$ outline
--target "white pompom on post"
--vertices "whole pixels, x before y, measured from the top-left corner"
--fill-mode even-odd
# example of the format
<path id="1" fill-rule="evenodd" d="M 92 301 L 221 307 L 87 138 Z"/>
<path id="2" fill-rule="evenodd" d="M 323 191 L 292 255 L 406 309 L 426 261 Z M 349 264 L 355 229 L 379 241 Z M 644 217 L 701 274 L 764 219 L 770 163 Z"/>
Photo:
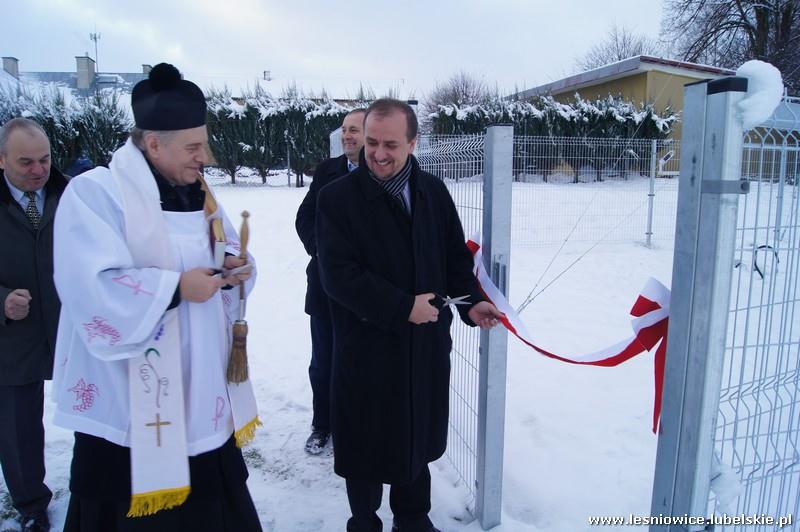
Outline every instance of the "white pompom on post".
<path id="1" fill-rule="evenodd" d="M 757 60 L 752 60 L 744 63 L 737 70 L 736 75 L 748 78 L 748 86 L 747 95 L 738 104 L 739 116 L 743 123 L 744 131 L 754 128 L 768 119 L 773 113 L 779 104 L 784 94 L 784 87 L 780 71 L 771 64 Z"/>

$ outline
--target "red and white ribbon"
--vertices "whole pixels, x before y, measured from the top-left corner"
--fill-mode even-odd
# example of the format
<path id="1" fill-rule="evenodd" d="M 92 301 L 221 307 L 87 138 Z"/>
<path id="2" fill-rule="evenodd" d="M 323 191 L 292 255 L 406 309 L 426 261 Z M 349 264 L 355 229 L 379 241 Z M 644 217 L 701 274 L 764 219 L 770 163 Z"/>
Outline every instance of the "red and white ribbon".
<path id="1" fill-rule="evenodd" d="M 531 335 L 527 330 L 519 315 L 511 306 L 505 297 L 492 281 L 484 267 L 480 243 L 475 238 L 468 240 L 467 245 L 474 257 L 474 273 L 485 296 L 505 315 L 499 321 L 513 334 L 526 344 L 544 356 L 572 364 L 588 365 L 609 367 L 618 365 L 642 353 L 655 349 L 655 392 L 652 431 L 656 432 L 660 416 L 664 373 L 669 311 L 670 291 L 658 281 L 652 278 L 648 280 L 631 309 L 633 336 L 605 349 L 584 355 L 572 356 L 559 355 L 543 349 L 534 344 Z"/>

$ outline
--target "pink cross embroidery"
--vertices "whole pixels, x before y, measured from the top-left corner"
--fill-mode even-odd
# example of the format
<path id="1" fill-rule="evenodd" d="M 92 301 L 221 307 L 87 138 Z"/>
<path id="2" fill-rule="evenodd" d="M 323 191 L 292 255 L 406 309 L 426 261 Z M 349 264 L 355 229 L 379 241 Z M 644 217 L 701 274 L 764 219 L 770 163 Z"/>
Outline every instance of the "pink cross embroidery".
<path id="1" fill-rule="evenodd" d="M 214 430 L 217 431 L 218 427 L 218 420 L 222 419 L 225 406 L 225 401 L 223 397 L 217 395 L 216 402 L 216 408 L 214 416 L 212 420 L 214 424 Z"/>
<path id="2" fill-rule="evenodd" d="M 138 295 L 141 293 L 152 296 L 154 293 L 141 289 L 142 280 L 137 280 L 128 274 L 124 274 L 118 277 L 112 278 L 112 282 L 113 281 L 123 286 L 130 288 L 134 291 L 134 295 Z"/>

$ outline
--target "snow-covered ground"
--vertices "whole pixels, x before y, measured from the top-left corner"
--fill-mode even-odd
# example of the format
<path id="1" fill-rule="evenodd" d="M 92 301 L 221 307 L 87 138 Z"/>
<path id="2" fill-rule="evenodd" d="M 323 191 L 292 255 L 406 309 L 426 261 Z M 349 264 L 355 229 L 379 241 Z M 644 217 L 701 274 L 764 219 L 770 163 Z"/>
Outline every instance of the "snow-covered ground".
<path id="1" fill-rule="evenodd" d="M 616 368 L 595 368 L 568 365 L 539 356 L 512 337 L 509 344 L 503 522 L 497 532 L 572 532 L 600 529 L 587 525 L 590 515 L 648 515 L 657 438 L 650 432 L 653 395 L 653 356 L 647 353 Z M 263 424 L 255 441 L 245 452 L 251 472 L 249 486 L 266 531 L 343 531 L 348 512 L 343 480 L 333 474 L 331 454 L 311 458 L 302 451 L 311 420 L 311 394 L 307 373 L 310 351 L 308 318 L 303 312 L 307 257 L 294 230 L 295 211 L 307 190 L 278 186 L 215 186 L 219 198 L 233 219 L 243 208 L 251 211 L 251 248 L 260 265 L 260 279 L 248 305 L 249 336 L 247 344 Z M 669 245 L 650 249 L 634 242 L 596 246 L 521 313 L 529 329 L 543 347 L 566 355 L 598 350 L 630 336 L 628 312 L 646 278 L 653 275 L 669 287 L 672 261 Z M 72 434 L 51 424 L 53 409 L 49 399 L 45 405 L 47 482 L 56 494 L 50 510 L 55 531 L 60 529 L 66 513 Z M 464 501 L 468 498 L 445 458 L 433 466 L 433 521 L 443 530 L 477 532 L 480 524 L 465 521 Z M 512 253 L 511 302 L 515 307 L 522 302 L 556 253 L 557 247 L 515 248 Z M 540 288 L 594 244 L 585 242 L 566 245 L 558 254 Z M 0 531 L 17 530 L 4 485 L 0 483 Z M 545 220 L 559 210 L 558 198 L 535 214 Z M 391 521 L 387 495 L 380 513 L 388 531 Z M 571 188 L 563 186 L 566 201 Z"/>

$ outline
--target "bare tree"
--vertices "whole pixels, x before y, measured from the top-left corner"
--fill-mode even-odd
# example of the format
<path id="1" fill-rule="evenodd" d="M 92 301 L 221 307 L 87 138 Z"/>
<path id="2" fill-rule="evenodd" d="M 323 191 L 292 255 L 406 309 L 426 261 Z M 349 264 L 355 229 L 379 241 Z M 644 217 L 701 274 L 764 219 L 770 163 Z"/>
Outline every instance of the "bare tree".
<path id="1" fill-rule="evenodd" d="M 460 107 L 470 105 L 484 103 L 491 99 L 492 93 L 484 81 L 462 70 L 454 74 L 446 81 L 442 83 L 437 82 L 434 88 L 425 97 L 421 105 L 423 126 L 427 121 L 427 116 L 438 111 L 440 105 L 454 104 Z"/>
<path id="2" fill-rule="evenodd" d="M 781 71 L 786 85 L 793 94 L 800 90 L 800 0 L 665 0 L 662 36 L 672 44 L 677 56 L 686 61 L 710 64 L 734 69 L 749 59 L 758 59 L 771 63 Z"/>
<path id="3" fill-rule="evenodd" d="M 661 51 L 657 41 L 644 35 L 635 33 L 627 28 L 613 25 L 603 41 L 595 45 L 583 56 L 576 60 L 575 66 L 578 71 L 591 70 L 615 62 L 639 55 L 660 55 Z"/>

